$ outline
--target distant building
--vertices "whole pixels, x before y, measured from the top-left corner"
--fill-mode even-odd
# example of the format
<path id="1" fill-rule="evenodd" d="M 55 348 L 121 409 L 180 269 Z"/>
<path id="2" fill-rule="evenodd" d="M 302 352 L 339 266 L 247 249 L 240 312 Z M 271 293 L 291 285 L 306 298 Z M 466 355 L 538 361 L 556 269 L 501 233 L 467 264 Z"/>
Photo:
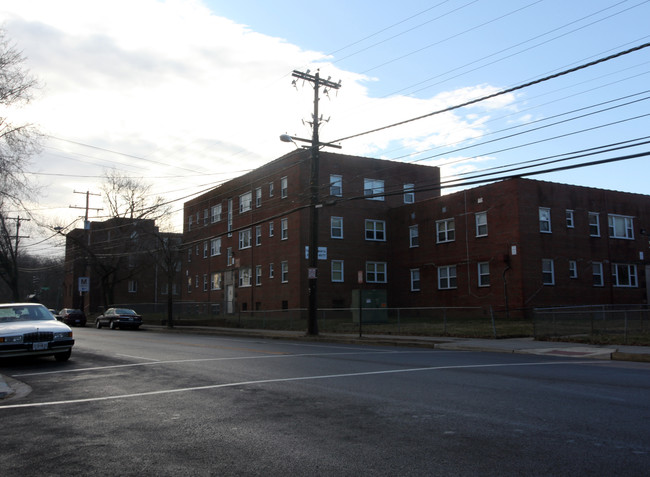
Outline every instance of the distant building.
<path id="1" fill-rule="evenodd" d="M 87 314 L 99 311 L 116 303 L 138 304 L 165 303 L 167 293 L 179 294 L 180 273 L 176 274 L 176 283 L 169 289 L 166 276 L 165 250 L 168 246 L 177 247 L 181 241 L 181 234 L 160 233 L 153 220 L 142 219 L 114 218 L 101 222 L 89 222 L 89 229 L 75 229 L 67 235 L 66 242 L 64 293 L 63 302 L 65 307 L 83 308 Z M 88 291 L 83 293 L 79 289 L 88 286 Z M 175 261 L 178 268 L 178 257 Z"/>
<path id="2" fill-rule="evenodd" d="M 359 288 L 379 295 L 382 306 L 403 307 L 477 306 L 519 313 L 534 307 L 558 305 L 648 303 L 648 236 L 642 235 L 642 229 L 650 230 L 650 196 L 515 178 L 440 197 L 440 170 L 435 167 L 321 152 L 319 176 L 319 213 L 318 308 L 351 308 Z M 308 305 L 309 202 L 310 153 L 299 149 L 185 203 L 182 269 L 182 301 L 208 304 L 214 314 L 261 310 L 306 309 Z"/>

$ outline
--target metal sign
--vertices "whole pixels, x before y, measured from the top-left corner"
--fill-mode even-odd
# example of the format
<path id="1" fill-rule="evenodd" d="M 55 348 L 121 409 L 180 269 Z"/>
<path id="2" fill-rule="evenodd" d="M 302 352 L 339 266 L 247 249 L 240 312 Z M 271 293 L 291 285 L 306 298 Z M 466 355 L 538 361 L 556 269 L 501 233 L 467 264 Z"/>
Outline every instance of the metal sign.
<path id="1" fill-rule="evenodd" d="M 89 277 L 79 277 L 78 280 L 78 287 L 80 292 L 88 292 L 89 290 Z"/>

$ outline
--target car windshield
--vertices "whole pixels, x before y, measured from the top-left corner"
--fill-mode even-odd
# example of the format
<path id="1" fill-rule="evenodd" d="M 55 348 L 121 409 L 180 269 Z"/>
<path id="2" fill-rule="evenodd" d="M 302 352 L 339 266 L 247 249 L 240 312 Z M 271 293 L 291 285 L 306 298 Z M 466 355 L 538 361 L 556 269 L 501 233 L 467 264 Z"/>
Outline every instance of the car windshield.
<path id="1" fill-rule="evenodd" d="M 51 321 L 55 319 L 48 309 L 39 305 L 14 305 L 12 306 L 4 306 L 0 307 L 0 322 L 34 321 Z"/>
<path id="2" fill-rule="evenodd" d="M 128 309 L 116 309 L 115 312 L 116 314 L 123 315 L 136 315 L 136 313 L 134 310 Z"/>

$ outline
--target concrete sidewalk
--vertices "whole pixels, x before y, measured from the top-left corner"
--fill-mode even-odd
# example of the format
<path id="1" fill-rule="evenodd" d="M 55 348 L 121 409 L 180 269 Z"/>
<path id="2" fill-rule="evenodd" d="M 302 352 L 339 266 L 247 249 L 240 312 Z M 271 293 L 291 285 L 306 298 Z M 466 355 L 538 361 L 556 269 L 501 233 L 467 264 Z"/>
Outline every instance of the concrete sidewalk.
<path id="1" fill-rule="evenodd" d="M 650 363 L 650 346 L 609 345 L 605 346 L 566 342 L 537 341 L 532 338 L 494 339 L 479 339 L 446 337 L 379 335 L 368 334 L 360 337 L 356 334 L 321 333 L 317 336 L 307 336 L 304 331 L 289 331 L 183 326 L 177 326 L 171 330 L 162 326 L 144 325 L 141 330 L 153 330 L 174 333 L 192 332 L 197 333 L 206 333 L 224 336 L 254 337 L 269 339 L 285 339 L 321 342 L 390 346 L 405 346 L 444 350 L 529 354 L 573 358 L 628 361 L 633 361 Z M 0 374 L 0 399 L 11 396 L 14 391 L 7 383 L 6 379 Z"/>

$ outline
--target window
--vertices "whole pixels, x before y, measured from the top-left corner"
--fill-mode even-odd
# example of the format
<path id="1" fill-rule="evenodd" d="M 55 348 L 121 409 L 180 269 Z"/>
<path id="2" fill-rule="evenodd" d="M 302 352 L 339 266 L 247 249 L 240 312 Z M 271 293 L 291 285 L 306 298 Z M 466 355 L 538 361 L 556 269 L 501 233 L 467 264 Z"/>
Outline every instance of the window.
<path id="1" fill-rule="evenodd" d="M 229 233 L 228 237 L 232 236 L 230 232 L 232 231 L 233 219 L 233 203 L 232 199 L 228 198 L 227 225 L 227 230 Z"/>
<path id="2" fill-rule="evenodd" d="M 242 287 L 250 287 L 251 285 L 251 268 L 249 267 L 242 267 L 239 271 L 239 286 Z"/>
<path id="3" fill-rule="evenodd" d="M 288 179 L 287 177 L 283 177 L 282 179 L 281 177 L 281 198 L 286 198 L 288 195 Z"/>
<path id="4" fill-rule="evenodd" d="M 203 276 L 203 292 L 208 291 L 208 276 L 209 275 L 205 274 Z"/>
<path id="5" fill-rule="evenodd" d="M 269 222 L 269 237 L 273 237 L 274 235 L 274 224 L 271 220 L 271 222 Z"/>
<path id="6" fill-rule="evenodd" d="M 135 280 L 129 280 L 128 283 L 128 292 L 131 293 L 136 293 L 137 291 L 137 281 Z"/>
<path id="7" fill-rule="evenodd" d="M 258 187 L 255 191 L 255 200 L 256 206 L 257 208 L 261 207 L 262 199 L 262 189 Z"/>
<path id="8" fill-rule="evenodd" d="M 366 283 L 386 283 L 387 279 L 386 262 L 366 262 Z"/>
<path id="9" fill-rule="evenodd" d="M 609 236 L 613 238 L 630 239 L 634 239 L 633 226 L 633 217 L 624 216 L 616 215 L 608 215 Z"/>
<path id="10" fill-rule="evenodd" d="M 281 264 L 281 279 L 282 283 L 287 283 L 288 281 L 288 262 L 286 261 L 282 261 Z"/>
<path id="11" fill-rule="evenodd" d="M 418 225 L 414 225 L 409 227 L 409 244 L 411 248 L 420 246 L 419 245 L 419 230 Z"/>
<path id="12" fill-rule="evenodd" d="M 588 216 L 589 230 L 590 236 L 595 237 L 599 237 L 600 235 L 599 214 L 596 212 L 589 212 Z"/>
<path id="13" fill-rule="evenodd" d="M 191 231 L 192 229 L 193 219 L 193 215 L 189 215 L 188 220 L 188 231 Z"/>
<path id="14" fill-rule="evenodd" d="M 544 285 L 554 285 L 554 263 L 552 259 L 542 259 L 542 276 Z"/>
<path id="15" fill-rule="evenodd" d="M 488 235 L 487 212 L 480 212 L 475 214 L 476 233 L 476 237 L 483 237 Z"/>
<path id="16" fill-rule="evenodd" d="M 273 197 L 274 193 L 274 184 L 275 183 L 271 182 L 269 184 L 269 197 Z"/>
<path id="17" fill-rule="evenodd" d="M 414 184 L 404 184 L 403 188 L 404 194 L 403 199 L 405 204 L 409 204 L 414 203 L 415 199 L 414 194 Z"/>
<path id="18" fill-rule="evenodd" d="M 620 264 L 612 264 L 613 283 L 615 287 L 637 287 L 637 270 L 636 265 Z"/>
<path id="19" fill-rule="evenodd" d="M 384 196 L 377 194 L 382 194 L 384 191 L 384 180 L 364 179 L 364 196 L 369 196 L 368 199 L 373 200 L 384 201 Z"/>
<path id="20" fill-rule="evenodd" d="M 203 222 L 204 226 L 207 226 L 209 222 L 209 211 L 206 207 L 206 209 L 204 209 Z"/>
<path id="21" fill-rule="evenodd" d="M 593 262 L 592 265 L 593 282 L 593 286 L 600 287 L 604 286 L 603 266 L 601 262 Z"/>
<path id="22" fill-rule="evenodd" d="M 331 260 L 331 282 L 344 282 L 344 260 Z"/>
<path id="23" fill-rule="evenodd" d="M 262 227 L 261 225 L 257 225 L 255 228 L 256 246 L 257 246 L 261 245 L 262 231 Z"/>
<path id="24" fill-rule="evenodd" d="M 540 232 L 547 233 L 551 233 L 551 212 L 550 208 L 546 208 L 540 207 L 539 210 L 539 220 Z"/>
<path id="25" fill-rule="evenodd" d="M 478 287 L 486 287 L 490 286 L 490 277 L 489 262 L 478 262 Z"/>
<path id="26" fill-rule="evenodd" d="M 211 274 L 211 281 L 210 286 L 212 290 L 220 290 L 222 287 L 222 273 L 220 272 L 215 272 Z"/>
<path id="27" fill-rule="evenodd" d="M 455 219 L 444 219 L 446 220 L 436 221 L 437 239 L 437 243 L 451 242 L 455 240 Z"/>
<path id="28" fill-rule="evenodd" d="M 203 258 L 207 258 L 208 256 L 208 242 L 206 241 L 204 241 L 203 246 Z"/>
<path id="29" fill-rule="evenodd" d="M 269 278 L 274 278 L 274 265 L 275 264 L 271 263 L 269 265 Z"/>
<path id="30" fill-rule="evenodd" d="M 343 239 L 343 217 L 331 217 L 331 238 Z"/>
<path id="31" fill-rule="evenodd" d="M 211 239 L 211 248 L 210 250 L 211 256 L 221 255 L 221 238 L 214 238 L 216 239 Z"/>
<path id="32" fill-rule="evenodd" d="M 234 263 L 234 257 L 232 249 L 232 247 L 228 247 L 227 250 L 227 266 L 232 266 Z"/>
<path id="33" fill-rule="evenodd" d="M 217 204 L 219 205 L 212 206 L 211 209 L 211 222 L 214 223 L 221 221 L 222 208 L 222 204 Z"/>
<path id="34" fill-rule="evenodd" d="M 281 221 L 281 239 L 283 240 L 287 240 L 288 238 L 288 218 L 282 218 Z"/>
<path id="35" fill-rule="evenodd" d="M 190 293 L 191 293 L 192 289 L 192 281 L 191 277 L 188 276 L 187 279 L 187 292 Z"/>
<path id="36" fill-rule="evenodd" d="M 335 196 L 341 197 L 342 195 L 342 176 L 340 175 L 330 175 L 330 195 Z"/>
<path id="37" fill-rule="evenodd" d="M 569 278 L 573 279 L 577 279 L 578 277 L 577 262 L 574 260 L 569 260 Z"/>
<path id="38" fill-rule="evenodd" d="M 261 285 L 262 275 L 262 267 L 261 265 L 257 265 L 256 268 L 256 278 L 255 280 L 256 286 L 260 286 Z"/>
<path id="39" fill-rule="evenodd" d="M 566 210 L 566 224 L 567 228 L 573 228 L 575 227 L 574 218 L 574 211 L 572 210 Z"/>
<path id="40" fill-rule="evenodd" d="M 188 250 L 188 260 L 187 258 L 188 263 L 191 263 L 192 259 L 191 261 L 192 255 L 192 250 L 190 247 Z"/>
<path id="41" fill-rule="evenodd" d="M 446 266 L 438 267 L 438 288 L 442 290 L 443 289 L 453 289 L 457 287 L 456 265 L 452 265 L 450 266 Z"/>
<path id="42" fill-rule="evenodd" d="M 410 290 L 413 291 L 420 291 L 420 270 L 418 269 L 411 269 L 410 272 Z"/>
<path id="43" fill-rule="evenodd" d="M 366 219 L 365 222 L 365 236 L 366 240 L 375 241 L 385 241 L 385 221 Z"/>
<path id="44" fill-rule="evenodd" d="M 252 192 L 249 191 L 241 195 L 240 194 L 239 203 L 239 212 L 242 213 L 251 210 L 252 206 Z"/>
<path id="45" fill-rule="evenodd" d="M 199 275 L 197 275 L 199 274 L 195 275 L 194 284 L 195 284 L 195 288 L 197 288 L 198 290 L 199 284 Z"/>
<path id="46" fill-rule="evenodd" d="M 251 229 L 247 229 L 239 232 L 239 249 L 243 249 L 251 247 Z"/>

